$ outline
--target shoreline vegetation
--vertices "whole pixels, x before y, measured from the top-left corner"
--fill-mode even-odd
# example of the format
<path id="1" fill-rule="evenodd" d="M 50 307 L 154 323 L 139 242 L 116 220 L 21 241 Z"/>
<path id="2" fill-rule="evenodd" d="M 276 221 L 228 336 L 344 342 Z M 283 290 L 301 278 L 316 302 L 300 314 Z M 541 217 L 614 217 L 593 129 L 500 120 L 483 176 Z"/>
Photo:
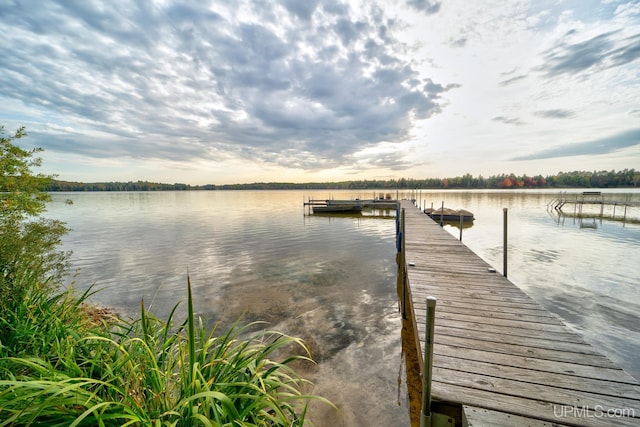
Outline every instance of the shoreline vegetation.
<path id="1" fill-rule="evenodd" d="M 62 236 L 68 232 L 64 222 L 40 217 L 52 197 L 46 191 L 53 177 L 34 173 L 32 169 L 40 166 L 41 159 L 33 156 L 41 149 L 25 150 L 12 143 L 27 135 L 23 127 L 7 137 L 0 125 L 0 426 L 224 426 L 304 426 L 311 401 L 319 401 L 335 408 L 327 399 L 306 393 L 312 386 L 295 372 L 294 368 L 312 362 L 308 348 L 302 340 L 276 331 L 266 331 L 260 322 L 243 323 L 238 319 L 226 332 L 208 328 L 194 312 L 191 285 L 187 274 L 187 317 L 180 323 L 174 320 L 177 304 L 165 320 L 154 317 L 141 300 L 139 318 L 124 319 L 111 310 L 93 306 L 88 300 L 95 292 L 90 288 L 80 295 L 63 283 L 68 274 L 70 253 L 59 251 Z"/>
<path id="2" fill-rule="evenodd" d="M 584 171 L 562 172 L 546 176 L 539 175 L 533 176 L 509 174 L 494 175 L 486 178 L 481 175 L 476 177 L 469 174 L 451 178 L 431 178 L 419 179 L 407 178 L 384 180 L 362 180 L 331 182 L 288 183 L 284 182 L 265 182 L 245 184 L 205 185 L 193 185 L 181 183 L 168 184 L 145 181 L 113 182 L 99 182 L 89 183 L 54 180 L 44 189 L 50 192 L 96 191 L 178 191 L 201 190 L 326 190 L 343 190 L 424 189 L 536 189 L 591 188 L 640 188 L 640 172 L 633 169 L 625 169 L 620 171 Z"/>

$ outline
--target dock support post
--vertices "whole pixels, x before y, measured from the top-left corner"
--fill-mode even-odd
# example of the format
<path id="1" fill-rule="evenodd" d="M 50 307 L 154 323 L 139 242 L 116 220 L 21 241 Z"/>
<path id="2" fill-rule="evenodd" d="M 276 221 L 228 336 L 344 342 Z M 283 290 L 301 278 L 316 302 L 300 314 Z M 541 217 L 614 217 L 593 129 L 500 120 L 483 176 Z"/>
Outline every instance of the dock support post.
<path id="1" fill-rule="evenodd" d="M 396 238 L 397 252 L 396 256 L 397 266 L 397 292 L 399 300 L 399 308 L 403 319 L 407 319 L 406 307 L 407 293 L 407 266 L 405 256 L 405 240 L 404 236 L 405 228 L 405 210 L 403 207 L 400 211 L 400 205 L 398 202 L 396 209 Z"/>
<path id="2" fill-rule="evenodd" d="M 436 298 L 430 295 L 426 300 L 427 311 L 425 335 L 424 362 L 424 371 L 422 397 L 422 407 L 420 421 L 420 427 L 431 427 L 432 416 L 430 407 L 431 403 L 432 364 L 433 356 L 434 332 L 435 313 L 436 303 Z"/>
<path id="3" fill-rule="evenodd" d="M 507 222 L 508 214 L 508 208 L 503 208 L 503 274 L 506 279 L 507 275 L 507 257 L 508 235 L 508 220 Z"/>
<path id="4" fill-rule="evenodd" d="M 401 284 L 402 312 L 402 318 L 407 319 L 406 307 L 407 297 L 407 262 L 405 256 L 405 216 L 405 210 L 403 207 L 401 215 L 401 252 L 400 259 L 401 257 L 402 280 Z"/>
<path id="5" fill-rule="evenodd" d="M 460 224 L 459 222 L 460 233 L 459 240 L 462 241 L 463 222 L 463 216 L 464 215 L 460 214 Z"/>

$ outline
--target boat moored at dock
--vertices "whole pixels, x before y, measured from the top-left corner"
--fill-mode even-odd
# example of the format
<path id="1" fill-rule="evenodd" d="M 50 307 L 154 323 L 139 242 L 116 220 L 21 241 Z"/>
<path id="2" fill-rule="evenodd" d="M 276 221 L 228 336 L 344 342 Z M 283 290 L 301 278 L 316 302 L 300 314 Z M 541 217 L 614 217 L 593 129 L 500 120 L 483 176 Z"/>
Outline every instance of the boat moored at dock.
<path id="1" fill-rule="evenodd" d="M 426 208 L 423 212 L 435 220 L 448 220 L 453 221 L 460 220 L 461 216 L 463 221 L 474 221 L 474 215 L 472 212 L 462 209 L 457 210 L 449 208 L 442 208 L 438 209 Z"/>

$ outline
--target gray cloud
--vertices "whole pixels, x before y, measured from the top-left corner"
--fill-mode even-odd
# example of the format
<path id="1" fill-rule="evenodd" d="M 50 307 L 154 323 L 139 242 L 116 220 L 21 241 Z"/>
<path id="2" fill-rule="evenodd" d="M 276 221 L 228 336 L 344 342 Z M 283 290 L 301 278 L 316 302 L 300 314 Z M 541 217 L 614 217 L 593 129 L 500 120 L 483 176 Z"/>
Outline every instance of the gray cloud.
<path id="1" fill-rule="evenodd" d="M 288 11 L 304 21 L 310 21 L 313 13 L 317 7 L 319 1 L 315 0 L 300 1 L 296 0 L 283 0 L 282 3 Z"/>
<path id="2" fill-rule="evenodd" d="M 397 152 L 387 152 L 373 155 L 373 154 L 361 159 L 358 163 L 358 168 L 364 167 L 366 168 L 381 169 L 385 168 L 398 171 L 406 170 L 407 167 L 413 166 L 413 164 L 405 159 L 403 153 L 395 151 Z"/>
<path id="3" fill-rule="evenodd" d="M 527 76 L 525 75 L 518 75 L 502 81 L 498 83 L 501 85 L 499 86 L 506 86 L 517 82 L 523 80 L 527 78 Z"/>
<path id="4" fill-rule="evenodd" d="M 518 125 L 518 126 L 526 124 L 527 123 L 523 122 L 520 118 L 507 117 L 503 116 L 497 116 L 491 119 L 494 121 L 499 122 L 506 124 L 514 125 Z"/>
<path id="5" fill-rule="evenodd" d="M 399 54 L 407 49 L 394 37 L 398 24 L 373 7 L 366 16 L 357 15 L 343 2 L 302 2 L 283 0 L 279 3 L 238 2 L 257 19 L 244 19 L 233 13 L 213 12 L 204 2 L 192 1 L 164 7 L 137 1 L 122 7 L 97 7 L 94 3 L 81 1 L 64 3 L 23 1 L 5 8 L 0 16 L 0 37 L 7 52 L 0 65 L 0 98 L 15 99 L 45 115 L 53 114 L 74 132 L 48 134 L 46 120 L 38 124 L 32 134 L 42 148 L 96 157 L 168 158 L 178 160 L 213 157 L 221 152 L 306 168 L 325 163 L 334 166 L 351 163 L 353 153 L 384 141 L 401 142 L 408 139 L 413 120 L 427 118 L 442 111 L 441 95 L 457 85 L 444 86 L 419 76 L 412 63 Z M 412 2 L 433 14 L 440 3 Z"/>
<path id="6" fill-rule="evenodd" d="M 468 39 L 466 36 L 461 36 L 454 39 L 450 39 L 449 44 L 453 47 L 461 48 L 466 46 Z"/>
<path id="7" fill-rule="evenodd" d="M 589 39 L 578 43 L 571 43 L 568 39 L 575 35 L 577 31 L 573 30 L 565 34 L 564 39 L 560 40 L 557 46 L 545 52 L 544 57 L 546 64 L 541 68 L 549 75 L 556 75 L 566 73 L 578 73 L 595 67 L 609 68 L 626 64 L 640 58 L 640 34 L 618 39 L 618 31 L 614 31 L 600 34 Z"/>
<path id="8" fill-rule="evenodd" d="M 575 113 L 573 111 L 562 109 L 552 109 L 548 110 L 542 110 L 534 112 L 535 115 L 540 117 L 547 118 L 557 118 L 561 119 L 574 117 Z"/>
<path id="9" fill-rule="evenodd" d="M 441 5 L 441 1 L 429 0 L 407 0 L 408 5 L 427 14 L 434 14 L 440 11 Z"/>
<path id="10" fill-rule="evenodd" d="M 534 160 L 585 155 L 598 155 L 611 153 L 626 148 L 640 145 L 640 128 L 624 132 L 608 137 L 580 143 L 566 144 L 529 155 L 515 157 L 510 160 Z"/>

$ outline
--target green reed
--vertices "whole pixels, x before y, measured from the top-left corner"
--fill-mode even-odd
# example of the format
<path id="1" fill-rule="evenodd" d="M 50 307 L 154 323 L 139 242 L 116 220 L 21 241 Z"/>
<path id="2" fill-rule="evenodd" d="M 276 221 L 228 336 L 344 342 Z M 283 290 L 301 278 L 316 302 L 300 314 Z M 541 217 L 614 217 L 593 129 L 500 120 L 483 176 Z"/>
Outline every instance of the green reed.
<path id="1" fill-rule="evenodd" d="M 308 349 L 301 340 L 275 331 L 248 332 L 256 327 L 256 322 L 243 326 L 236 322 L 226 333 L 216 334 L 216 328 L 208 329 L 194 313 L 190 282 L 188 281 L 187 319 L 177 326 L 174 321 L 177 305 L 165 321 L 159 320 L 141 304 L 140 318 L 129 322 L 120 320 L 102 325 L 101 329 L 88 321 L 78 301 L 70 299 L 68 294 L 47 300 L 53 306 L 40 311 L 54 324 L 61 313 L 71 327 L 62 328 L 39 338 L 48 342 L 41 352 L 5 352 L 0 361 L 0 426 L 36 425 L 61 426 L 304 426 L 309 402 L 315 400 L 331 403 L 320 397 L 302 393 L 307 381 L 301 378 L 290 365 L 297 360 L 310 361 Z M 37 329 L 37 323 L 32 322 L 31 327 Z"/>

